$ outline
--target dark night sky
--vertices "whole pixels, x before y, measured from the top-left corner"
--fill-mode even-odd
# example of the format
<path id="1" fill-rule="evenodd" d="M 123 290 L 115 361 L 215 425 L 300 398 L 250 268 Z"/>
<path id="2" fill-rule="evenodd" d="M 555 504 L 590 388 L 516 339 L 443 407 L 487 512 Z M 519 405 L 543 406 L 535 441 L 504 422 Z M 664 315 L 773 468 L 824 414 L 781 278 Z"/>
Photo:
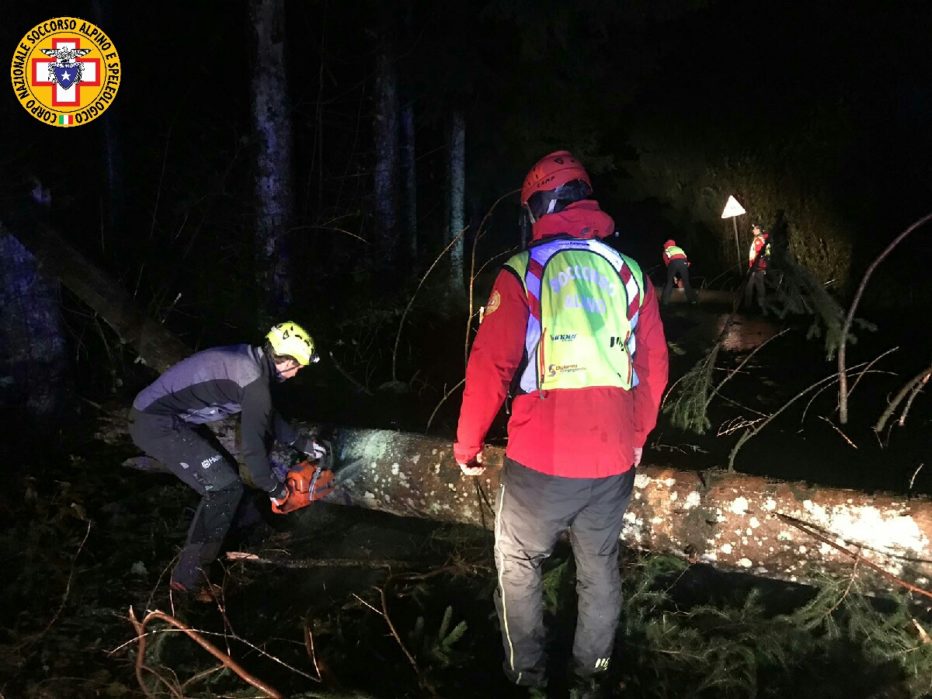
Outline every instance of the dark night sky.
<path id="1" fill-rule="evenodd" d="M 722 265 L 720 205 L 733 192 L 767 225 L 784 209 L 799 240 L 817 239 L 851 260 L 854 275 L 904 226 L 928 212 L 932 199 L 932 62 L 930 5 L 922 2 L 772 2 L 675 0 L 627 3 L 593 0 L 571 3 L 542 2 L 440 3 L 414 2 L 409 24 L 405 2 L 386 5 L 399 28 L 398 71 L 416 103 L 422 229 L 439 231 L 443 209 L 445 119 L 454 105 L 466 112 L 469 219 L 475 225 L 498 196 L 518 186 L 529 164 L 549 149 L 568 146 L 581 155 L 594 174 L 598 197 L 622 230 L 621 246 L 651 266 L 659 262 L 658 245 L 675 233 L 710 272 Z M 241 279 L 252 214 L 248 20 L 245 2 L 180 3 L 50 2 L 5 7 L 0 44 L 11 50 L 29 27 L 50 16 L 71 15 L 96 21 L 113 39 L 121 55 L 124 81 L 108 117 L 76 129 L 53 129 L 30 118 L 8 93 L 2 104 L 0 155 L 7 183 L 1 206 L 15 207 L 28 175 L 37 175 L 53 189 L 55 219 L 79 245 L 144 294 L 175 293 L 163 287 L 166 263 L 183 253 L 190 267 L 217 264 L 232 281 Z M 368 234 L 374 39 L 383 20 L 374 2 L 288 2 L 289 84 L 295 119 L 296 199 L 300 224 L 340 217 L 346 228 Z M 116 146 L 126 193 L 122 223 L 111 231 L 103 220 L 107 202 L 103 154 L 107 137 Z M 487 257 L 514 243 L 517 206 L 511 201 L 494 217 Z M 203 287 L 174 279 L 197 316 L 214 302 Z M 891 262 L 890 273 L 922 251 L 918 234 Z M 310 265 L 332 253 L 332 241 L 317 240 L 304 250 Z M 143 261 L 148 269 L 134 282 Z M 828 264 L 823 277 L 838 273 Z"/>

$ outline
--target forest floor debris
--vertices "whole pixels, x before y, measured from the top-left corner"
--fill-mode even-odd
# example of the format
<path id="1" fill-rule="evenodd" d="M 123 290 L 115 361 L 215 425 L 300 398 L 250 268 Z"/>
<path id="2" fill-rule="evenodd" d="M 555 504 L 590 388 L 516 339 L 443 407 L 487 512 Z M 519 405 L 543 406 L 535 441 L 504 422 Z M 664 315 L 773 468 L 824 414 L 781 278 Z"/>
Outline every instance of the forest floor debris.
<path id="1" fill-rule="evenodd" d="M 167 476 L 141 476 L 120 470 L 118 454 L 74 457 L 60 472 L 45 464 L 41 480 L 32 473 L 12 478 L 0 499 L 4 610 L 0 615 L 0 693 L 5 697 L 271 697 L 458 697 L 517 696 L 500 671 L 501 649 L 491 596 L 495 583 L 489 532 L 319 503 L 285 520 L 270 518 L 232 544 L 240 554 L 214 568 L 220 591 L 212 605 L 170 599 L 166 576 L 196 497 Z M 628 553 L 624 562 L 625 606 L 613 679 L 616 693 L 642 697 L 814 697 L 923 696 L 932 690 L 932 617 L 926 600 L 899 595 L 877 600 L 861 593 L 857 565 L 848 579 L 827 581 L 819 590 L 723 573 L 673 558 Z M 565 696 L 574 609 L 574 572 L 569 547 L 561 544 L 545 571 L 547 618 L 552 631 L 553 696 Z M 144 621 L 127 618 L 130 605 Z"/>

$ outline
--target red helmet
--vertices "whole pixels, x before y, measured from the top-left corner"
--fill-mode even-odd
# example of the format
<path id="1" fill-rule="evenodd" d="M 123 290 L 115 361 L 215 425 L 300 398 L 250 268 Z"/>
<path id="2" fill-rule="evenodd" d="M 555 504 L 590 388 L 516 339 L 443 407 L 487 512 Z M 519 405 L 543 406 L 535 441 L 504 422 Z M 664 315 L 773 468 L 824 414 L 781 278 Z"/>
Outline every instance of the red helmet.
<path id="1" fill-rule="evenodd" d="M 666 241 L 663 245 L 664 249 L 672 246 L 676 246 L 675 240 L 671 239 Z"/>
<path id="2" fill-rule="evenodd" d="M 591 181 L 586 171 L 579 161 L 568 151 L 562 150 L 547 155 L 538 161 L 531 169 L 525 179 L 521 191 L 521 202 L 522 206 L 526 205 L 533 194 L 537 192 L 553 190 L 569 182 L 580 180 L 584 182 L 591 188 Z"/>

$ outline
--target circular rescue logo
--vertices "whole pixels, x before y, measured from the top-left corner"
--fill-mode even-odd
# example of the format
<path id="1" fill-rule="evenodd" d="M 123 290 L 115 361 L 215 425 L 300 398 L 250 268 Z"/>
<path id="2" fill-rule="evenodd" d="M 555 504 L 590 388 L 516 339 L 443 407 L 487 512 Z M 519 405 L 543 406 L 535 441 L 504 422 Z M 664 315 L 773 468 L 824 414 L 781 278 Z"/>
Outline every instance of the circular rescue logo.
<path id="1" fill-rule="evenodd" d="M 121 70 L 119 56 L 110 38 L 94 24 L 78 18 L 61 17 L 48 20 L 36 25 L 24 36 L 14 51 L 11 69 L 12 86 L 17 99 L 27 112 L 43 123 L 61 127 L 79 126 L 94 120 L 112 104 L 120 84 Z"/>

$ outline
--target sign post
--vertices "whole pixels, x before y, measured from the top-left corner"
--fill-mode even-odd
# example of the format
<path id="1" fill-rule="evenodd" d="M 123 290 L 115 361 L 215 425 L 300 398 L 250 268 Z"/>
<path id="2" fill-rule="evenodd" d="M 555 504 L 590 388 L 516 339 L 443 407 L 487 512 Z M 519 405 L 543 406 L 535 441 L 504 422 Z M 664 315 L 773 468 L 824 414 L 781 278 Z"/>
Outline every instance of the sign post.
<path id="1" fill-rule="evenodd" d="M 728 199 L 721 215 L 722 219 L 732 218 L 734 233 L 735 240 L 738 269 L 741 270 L 741 254 L 736 220 L 738 216 L 745 214 L 747 212 L 736 199 L 733 195 L 729 195 Z"/>

